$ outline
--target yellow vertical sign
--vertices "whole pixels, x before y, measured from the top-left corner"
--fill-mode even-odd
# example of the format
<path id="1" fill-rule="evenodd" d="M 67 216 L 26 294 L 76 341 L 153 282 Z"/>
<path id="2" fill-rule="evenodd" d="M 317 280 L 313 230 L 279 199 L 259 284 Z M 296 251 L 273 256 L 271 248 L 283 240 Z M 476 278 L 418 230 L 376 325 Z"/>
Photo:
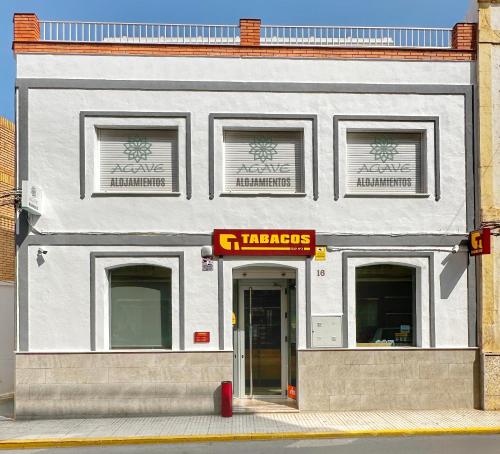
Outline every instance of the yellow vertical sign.
<path id="1" fill-rule="evenodd" d="M 315 251 L 315 260 L 318 261 L 326 261 L 326 246 L 316 246 Z"/>

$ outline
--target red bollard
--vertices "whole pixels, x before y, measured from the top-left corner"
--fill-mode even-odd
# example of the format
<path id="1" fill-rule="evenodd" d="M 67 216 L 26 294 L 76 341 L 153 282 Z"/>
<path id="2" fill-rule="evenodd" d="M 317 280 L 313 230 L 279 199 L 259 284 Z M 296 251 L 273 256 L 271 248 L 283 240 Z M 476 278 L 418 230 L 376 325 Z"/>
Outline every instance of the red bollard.
<path id="1" fill-rule="evenodd" d="M 232 411 L 232 381 L 223 381 L 221 384 L 221 417 L 232 417 L 233 412 Z"/>

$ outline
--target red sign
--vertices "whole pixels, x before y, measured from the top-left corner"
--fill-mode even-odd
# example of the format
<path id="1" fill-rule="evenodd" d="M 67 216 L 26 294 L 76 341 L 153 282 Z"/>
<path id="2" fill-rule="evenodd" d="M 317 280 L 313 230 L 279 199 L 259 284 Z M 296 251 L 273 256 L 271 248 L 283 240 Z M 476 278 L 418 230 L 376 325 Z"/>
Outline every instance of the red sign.
<path id="1" fill-rule="evenodd" d="M 214 256 L 226 256 L 224 255 L 241 256 L 312 256 L 315 252 L 315 230 L 230 230 L 216 229 L 213 236 L 214 250 Z"/>
<path id="2" fill-rule="evenodd" d="M 469 251 L 471 256 L 483 255 L 491 253 L 491 230 L 488 228 L 483 228 L 483 229 L 471 231 L 469 234 Z"/>
<path id="3" fill-rule="evenodd" d="M 197 343 L 209 343 L 210 341 L 210 332 L 194 332 L 194 342 Z"/>

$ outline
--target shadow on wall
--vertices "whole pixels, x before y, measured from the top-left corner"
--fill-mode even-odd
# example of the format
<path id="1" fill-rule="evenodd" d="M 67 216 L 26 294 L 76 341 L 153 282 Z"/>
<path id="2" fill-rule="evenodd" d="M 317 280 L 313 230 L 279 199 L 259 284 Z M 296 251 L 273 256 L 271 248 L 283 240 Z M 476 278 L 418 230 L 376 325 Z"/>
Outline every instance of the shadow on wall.
<path id="1" fill-rule="evenodd" d="M 468 255 L 463 253 L 449 253 L 446 257 L 440 264 L 444 265 L 440 275 L 440 279 L 441 299 L 448 299 L 459 281 L 467 269 L 468 263 Z"/>

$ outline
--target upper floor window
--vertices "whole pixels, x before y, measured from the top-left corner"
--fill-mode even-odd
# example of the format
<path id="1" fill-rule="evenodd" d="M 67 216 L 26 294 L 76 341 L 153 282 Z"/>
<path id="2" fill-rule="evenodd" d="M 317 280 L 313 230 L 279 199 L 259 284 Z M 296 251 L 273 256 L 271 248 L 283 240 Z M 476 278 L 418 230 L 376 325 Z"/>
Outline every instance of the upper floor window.
<path id="1" fill-rule="evenodd" d="M 163 267 L 137 265 L 139 266 L 129 266 L 113 269 L 109 271 L 110 291 L 110 348 L 163 348 L 170 349 L 172 345 L 172 315 L 171 292 L 171 270 Z"/>
<path id="2" fill-rule="evenodd" d="M 237 130 L 225 129 L 224 134 L 224 191 L 228 193 L 237 193 L 264 194 L 268 193 L 285 194 L 304 193 L 304 158 L 303 131 L 293 130 L 274 131 L 264 130 Z"/>
<path id="3" fill-rule="evenodd" d="M 169 192 L 174 193 L 179 191 L 179 172 L 177 138 L 177 129 L 103 129 L 99 128 L 98 132 L 99 150 L 99 184 L 100 192 L 154 192 Z"/>
<path id="4" fill-rule="evenodd" d="M 375 194 L 379 195 L 390 194 L 420 194 L 425 192 L 425 163 L 423 150 L 424 146 L 424 133 L 379 131 L 371 132 L 347 131 L 347 194 Z"/>

